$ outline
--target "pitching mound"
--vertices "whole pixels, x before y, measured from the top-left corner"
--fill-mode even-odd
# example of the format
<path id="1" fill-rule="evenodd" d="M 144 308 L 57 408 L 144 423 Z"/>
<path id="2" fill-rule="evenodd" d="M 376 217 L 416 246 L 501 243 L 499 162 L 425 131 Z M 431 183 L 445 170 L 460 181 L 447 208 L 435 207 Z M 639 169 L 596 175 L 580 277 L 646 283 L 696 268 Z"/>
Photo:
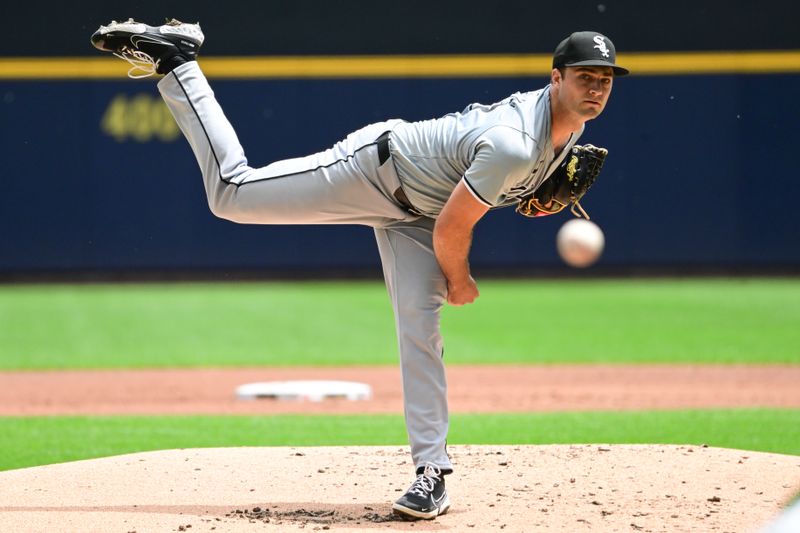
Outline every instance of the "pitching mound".
<path id="1" fill-rule="evenodd" d="M 407 531 L 653 531 L 674 532 L 715 531 L 745 532 L 755 530 L 777 512 L 798 487 L 800 457 L 711 448 L 683 446 L 454 446 L 449 448 L 458 472 L 447 479 L 452 507 L 449 513 L 432 522 L 402 522 L 391 514 L 390 503 L 409 486 L 411 469 L 405 447 L 356 447 L 188 449 L 146 453 L 0 472 L 0 531 L 30 532 L 35 531 L 131 532 L 168 531 L 215 532 L 356 530 L 371 529 Z"/>

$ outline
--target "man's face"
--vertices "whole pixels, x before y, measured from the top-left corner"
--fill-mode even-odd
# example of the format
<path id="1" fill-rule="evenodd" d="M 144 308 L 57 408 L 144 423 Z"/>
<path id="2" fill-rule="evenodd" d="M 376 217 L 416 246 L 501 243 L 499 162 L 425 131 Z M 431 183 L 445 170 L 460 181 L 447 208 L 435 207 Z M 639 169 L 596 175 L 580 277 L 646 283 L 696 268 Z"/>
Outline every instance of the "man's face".
<path id="1" fill-rule="evenodd" d="M 567 110 L 575 113 L 589 120 L 598 116 L 604 109 L 612 89 L 613 83 L 613 71 L 611 67 L 565 67 L 563 78 L 559 71 L 554 69 L 552 77 L 553 84 L 557 89 L 557 97 L 562 106 Z"/>

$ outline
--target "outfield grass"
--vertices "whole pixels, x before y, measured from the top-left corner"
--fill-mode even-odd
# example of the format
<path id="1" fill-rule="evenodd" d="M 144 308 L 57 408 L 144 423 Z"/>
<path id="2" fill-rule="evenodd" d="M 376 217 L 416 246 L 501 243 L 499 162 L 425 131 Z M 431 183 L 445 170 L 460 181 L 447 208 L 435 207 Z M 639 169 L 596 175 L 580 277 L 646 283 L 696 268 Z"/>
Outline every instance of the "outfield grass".
<path id="1" fill-rule="evenodd" d="M 298 416 L 283 415 L 262 417 L 218 416 L 176 417 L 0 417 L 0 470 L 160 449 L 245 446 L 392 445 L 405 445 L 406 437 L 403 419 L 400 415 L 360 416 Z M 800 410 L 760 409 L 698 410 L 653 412 L 617 412 L 468 415 L 453 415 L 449 444 L 543 444 L 620 443 L 707 444 L 711 446 L 796 455 L 800 455 Z"/>
<path id="2" fill-rule="evenodd" d="M 301 283 L 250 283 L 0 286 L 0 369 L 91 368 L 271 365 L 391 365 L 397 362 L 393 320 L 384 285 L 378 282 L 305 282 Z M 476 305 L 444 309 L 443 324 L 448 364 L 597 362 L 612 363 L 679 362 L 732 363 L 800 363 L 800 279 L 697 279 L 691 280 L 482 281 L 480 285 L 482 296 Z"/>

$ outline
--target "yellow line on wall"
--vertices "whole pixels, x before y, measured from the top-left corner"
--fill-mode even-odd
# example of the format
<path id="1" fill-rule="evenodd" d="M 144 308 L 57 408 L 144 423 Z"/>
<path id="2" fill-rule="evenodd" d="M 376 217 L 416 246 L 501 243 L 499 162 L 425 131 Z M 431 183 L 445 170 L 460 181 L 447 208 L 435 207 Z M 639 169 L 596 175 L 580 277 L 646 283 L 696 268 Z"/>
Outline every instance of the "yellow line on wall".
<path id="1" fill-rule="evenodd" d="M 746 74 L 769 73 L 800 73 L 800 50 L 784 51 L 744 51 L 665 53 L 641 53 L 619 54 L 618 63 L 628 68 L 634 73 L 648 75 L 681 74 Z"/>
<path id="2" fill-rule="evenodd" d="M 209 77 L 220 79 L 385 78 L 488 77 L 507 77 L 548 76 L 552 57 L 542 54 L 519 54 L 513 55 L 347 56 L 202 57 L 200 62 Z M 765 73 L 800 73 L 800 50 L 784 51 L 746 51 L 619 54 L 618 63 L 630 69 L 634 75 L 752 74 Z M 124 78 L 128 66 L 118 59 L 106 56 L 94 58 L 0 58 L 0 79 L 12 80 L 101 79 Z"/>

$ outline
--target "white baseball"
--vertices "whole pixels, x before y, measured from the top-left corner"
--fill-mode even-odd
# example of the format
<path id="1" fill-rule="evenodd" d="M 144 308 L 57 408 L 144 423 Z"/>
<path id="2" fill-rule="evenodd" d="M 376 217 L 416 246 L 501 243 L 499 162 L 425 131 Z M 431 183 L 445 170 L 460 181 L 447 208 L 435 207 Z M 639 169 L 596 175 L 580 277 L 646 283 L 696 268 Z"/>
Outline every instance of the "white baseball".
<path id="1" fill-rule="evenodd" d="M 597 261 L 603 250 L 605 242 L 604 234 L 597 224 L 588 220 L 576 218 L 568 221 L 559 230 L 557 236 L 557 248 L 560 256 L 566 263 L 574 267 L 587 267 Z"/>

